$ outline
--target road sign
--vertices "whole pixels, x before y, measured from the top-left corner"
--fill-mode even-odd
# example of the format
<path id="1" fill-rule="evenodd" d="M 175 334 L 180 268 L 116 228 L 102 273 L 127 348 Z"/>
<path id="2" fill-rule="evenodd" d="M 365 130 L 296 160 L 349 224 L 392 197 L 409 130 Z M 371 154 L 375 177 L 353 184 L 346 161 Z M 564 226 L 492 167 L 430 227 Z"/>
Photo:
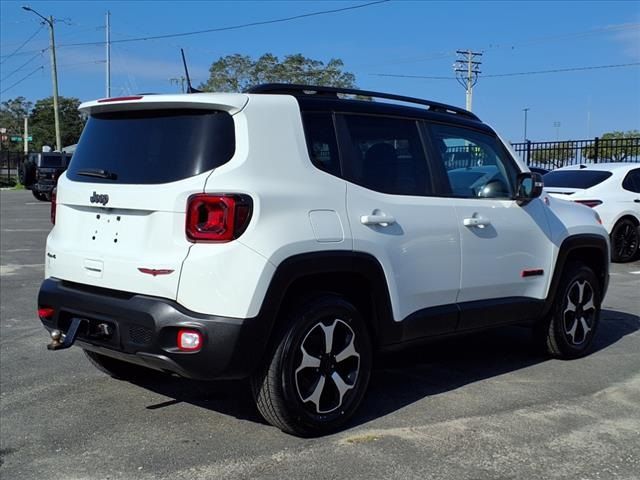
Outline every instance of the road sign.
<path id="1" fill-rule="evenodd" d="M 21 136 L 12 136 L 11 139 L 11 141 L 16 142 L 21 142 L 23 141 L 23 137 Z M 32 136 L 28 136 L 28 141 L 33 141 Z"/>

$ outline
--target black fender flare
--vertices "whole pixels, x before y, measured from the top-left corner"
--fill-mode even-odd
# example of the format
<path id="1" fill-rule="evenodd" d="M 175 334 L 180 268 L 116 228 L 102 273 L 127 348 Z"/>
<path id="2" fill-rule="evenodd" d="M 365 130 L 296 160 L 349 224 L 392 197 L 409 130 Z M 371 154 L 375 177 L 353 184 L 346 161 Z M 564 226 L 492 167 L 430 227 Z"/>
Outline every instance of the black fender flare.
<path id="1" fill-rule="evenodd" d="M 259 315 L 269 326 L 269 339 L 271 337 L 285 298 L 291 286 L 296 282 L 303 279 L 325 274 L 338 275 L 342 273 L 349 274 L 356 274 L 365 278 L 371 287 L 369 294 L 372 300 L 374 317 L 370 325 L 375 333 L 386 330 L 385 326 L 393 322 L 393 316 L 387 282 L 383 269 L 379 261 L 372 255 L 360 252 L 346 251 L 320 251 L 291 256 L 279 264 L 266 292 Z M 390 339 L 385 338 L 385 343 Z"/>
<path id="2" fill-rule="evenodd" d="M 552 307 L 557 289 L 568 259 L 572 253 L 582 249 L 596 249 L 602 253 L 603 261 L 598 261 L 597 257 L 592 259 L 592 265 L 597 266 L 595 273 L 601 283 L 602 289 L 602 298 L 604 298 L 608 287 L 609 275 L 610 254 L 607 241 L 604 237 L 594 234 L 576 234 L 565 238 L 561 244 L 555 264 L 554 270 L 545 302 L 543 310 L 543 315 L 547 315 Z"/>

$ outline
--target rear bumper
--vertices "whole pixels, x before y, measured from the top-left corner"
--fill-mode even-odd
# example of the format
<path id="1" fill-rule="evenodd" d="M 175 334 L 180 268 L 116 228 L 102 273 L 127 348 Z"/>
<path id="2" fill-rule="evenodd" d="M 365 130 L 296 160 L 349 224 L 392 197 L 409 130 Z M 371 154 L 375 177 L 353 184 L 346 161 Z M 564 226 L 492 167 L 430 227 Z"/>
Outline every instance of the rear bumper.
<path id="1" fill-rule="evenodd" d="M 195 379 L 243 378 L 249 375 L 262 357 L 269 331 L 268 325 L 258 317 L 247 319 L 242 319 L 203 315 L 187 310 L 172 300 L 88 286 L 50 278 L 42 283 L 38 298 L 38 306 L 54 307 L 55 313 L 51 319 L 40 319 L 47 330 L 57 329 L 66 332 L 74 317 L 88 320 L 78 333 L 77 342 L 81 347 L 114 358 Z M 203 335 L 203 348 L 196 352 L 181 352 L 176 347 L 177 331 L 183 328 L 198 329 Z M 102 338 L 96 335 L 98 323 L 107 323 L 114 332 L 109 338 Z"/>

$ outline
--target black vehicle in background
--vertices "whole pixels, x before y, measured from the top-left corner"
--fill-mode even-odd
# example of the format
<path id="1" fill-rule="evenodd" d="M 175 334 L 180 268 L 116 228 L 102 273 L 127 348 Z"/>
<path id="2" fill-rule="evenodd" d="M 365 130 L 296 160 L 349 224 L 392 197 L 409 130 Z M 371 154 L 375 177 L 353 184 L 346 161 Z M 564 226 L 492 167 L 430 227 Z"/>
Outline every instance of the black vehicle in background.
<path id="1" fill-rule="evenodd" d="M 31 190 L 35 198 L 42 201 L 50 201 L 52 191 L 55 187 L 58 178 L 67 168 L 71 159 L 72 154 L 64 152 L 42 152 L 42 153 L 30 153 L 19 169 L 19 180 L 27 189 Z"/>

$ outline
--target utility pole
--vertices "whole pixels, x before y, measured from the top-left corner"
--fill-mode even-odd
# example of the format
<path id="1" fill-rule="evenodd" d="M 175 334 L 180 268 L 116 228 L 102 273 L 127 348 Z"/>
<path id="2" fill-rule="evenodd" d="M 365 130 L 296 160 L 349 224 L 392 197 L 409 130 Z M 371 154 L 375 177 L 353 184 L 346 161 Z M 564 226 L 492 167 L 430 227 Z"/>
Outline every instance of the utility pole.
<path id="1" fill-rule="evenodd" d="M 111 97 L 111 52 L 110 29 L 110 11 L 107 11 L 106 14 L 106 96 L 107 98 Z"/>
<path id="2" fill-rule="evenodd" d="M 524 136 L 523 141 L 526 142 L 527 140 L 527 123 L 528 111 L 531 109 L 528 107 L 523 109 L 524 115 Z"/>
<path id="3" fill-rule="evenodd" d="M 56 55 L 55 50 L 54 27 L 54 19 L 51 15 L 47 19 L 29 6 L 23 6 L 22 8 L 35 14 L 41 18 L 44 22 L 48 24 L 50 32 L 51 67 L 52 71 L 53 101 L 56 144 L 56 151 L 61 151 L 62 146 L 61 141 L 61 137 L 59 115 L 58 84 L 57 78 Z"/>
<path id="4" fill-rule="evenodd" d="M 559 135 L 561 123 L 562 122 L 556 121 L 554 122 L 553 123 L 553 127 L 556 128 L 556 140 L 559 141 Z"/>
<path id="5" fill-rule="evenodd" d="M 185 87 L 186 79 L 183 75 L 179 77 L 175 78 L 170 78 L 169 80 L 171 85 L 179 85 L 181 89 L 181 93 L 185 93 Z"/>
<path id="6" fill-rule="evenodd" d="M 466 89 L 466 108 L 468 111 L 472 111 L 472 104 L 473 88 L 477 82 L 480 72 L 479 67 L 482 62 L 475 59 L 484 55 L 480 52 L 474 52 L 470 50 L 457 50 L 456 52 L 459 57 L 456 61 L 453 66 L 457 81 Z"/>
<path id="7" fill-rule="evenodd" d="M 23 145 L 24 149 L 23 150 L 26 156 L 29 152 L 29 142 L 28 121 L 28 116 L 24 115 L 24 128 Z"/>

